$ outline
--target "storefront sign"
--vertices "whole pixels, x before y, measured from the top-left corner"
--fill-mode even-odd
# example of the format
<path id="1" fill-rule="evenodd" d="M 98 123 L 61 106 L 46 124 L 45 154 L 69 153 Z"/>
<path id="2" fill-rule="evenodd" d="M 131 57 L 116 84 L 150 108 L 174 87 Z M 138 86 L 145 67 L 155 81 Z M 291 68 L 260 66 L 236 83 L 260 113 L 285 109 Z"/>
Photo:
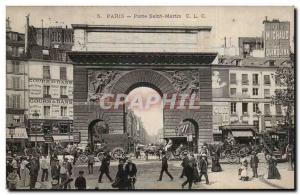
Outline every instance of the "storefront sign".
<path id="1" fill-rule="evenodd" d="M 52 135 L 46 135 L 44 136 L 45 142 L 46 143 L 53 143 L 53 139 Z"/>

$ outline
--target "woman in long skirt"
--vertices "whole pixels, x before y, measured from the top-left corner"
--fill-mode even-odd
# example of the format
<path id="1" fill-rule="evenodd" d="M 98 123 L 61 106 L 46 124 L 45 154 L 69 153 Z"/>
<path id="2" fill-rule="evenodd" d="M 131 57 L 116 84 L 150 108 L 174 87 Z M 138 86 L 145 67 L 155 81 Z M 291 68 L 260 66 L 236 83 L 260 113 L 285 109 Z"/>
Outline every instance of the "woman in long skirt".
<path id="1" fill-rule="evenodd" d="M 30 185 L 30 172 L 26 165 L 29 163 L 24 156 L 21 161 L 20 168 L 20 184 L 22 187 L 26 187 Z"/>
<path id="2" fill-rule="evenodd" d="M 266 178 L 271 179 L 280 179 L 281 177 L 281 176 L 276 166 L 277 166 L 277 162 L 276 161 L 271 155 L 267 155 L 268 169 L 268 177 Z"/>

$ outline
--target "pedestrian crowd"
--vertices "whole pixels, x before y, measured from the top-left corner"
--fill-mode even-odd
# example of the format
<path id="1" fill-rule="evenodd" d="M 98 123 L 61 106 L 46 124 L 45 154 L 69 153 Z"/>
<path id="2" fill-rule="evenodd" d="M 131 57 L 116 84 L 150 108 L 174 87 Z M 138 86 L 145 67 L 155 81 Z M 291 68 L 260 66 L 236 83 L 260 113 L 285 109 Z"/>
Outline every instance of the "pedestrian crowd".
<path id="1" fill-rule="evenodd" d="M 7 188 L 12 190 L 29 187 L 29 189 L 36 189 L 37 183 L 49 182 L 49 176 L 51 176 L 52 189 L 72 189 L 73 175 L 73 165 L 74 165 L 70 159 L 64 157 L 62 161 L 58 160 L 57 156 L 53 155 L 49 160 L 46 155 L 41 156 L 40 155 L 30 155 L 20 157 L 13 155 L 7 159 L 6 168 Z M 188 189 L 192 189 L 193 184 L 196 185 L 201 182 L 204 176 L 205 184 L 210 185 L 208 172 L 209 166 L 208 156 L 211 158 L 211 172 L 218 172 L 223 171 L 219 161 L 220 156 L 219 151 L 211 151 L 205 146 L 203 146 L 198 154 L 194 154 L 191 152 L 184 152 L 181 165 L 182 167 L 180 178 L 186 177 L 186 179 L 181 186 L 183 190 L 188 185 Z M 104 175 L 108 178 L 111 183 L 112 188 L 123 189 L 135 189 L 135 184 L 137 181 L 137 167 L 135 163 L 133 163 L 131 157 L 124 158 L 120 158 L 115 177 L 113 179 L 110 174 L 110 165 L 111 157 L 108 152 L 104 152 L 99 171 L 98 183 L 95 189 L 101 189 L 102 179 Z M 251 169 L 253 178 L 258 178 L 258 171 L 259 159 L 256 152 L 252 150 L 250 157 L 245 154 L 240 157 L 240 165 L 238 169 L 238 174 L 241 181 L 249 181 L 249 166 Z M 266 157 L 268 168 L 267 179 L 280 179 L 281 177 L 277 167 L 276 161 L 271 154 L 267 154 Z M 170 180 L 174 180 L 173 176 L 169 171 L 168 161 L 169 157 L 166 151 L 162 151 L 161 163 L 161 170 L 157 181 L 162 181 L 164 173 L 169 176 Z M 83 170 L 79 170 L 78 174 L 73 185 L 77 189 L 82 190 L 87 189 L 87 184 Z M 88 155 L 88 173 L 93 175 L 95 159 L 94 155 L 92 153 Z M 39 182 L 38 180 L 39 173 L 41 177 Z"/>

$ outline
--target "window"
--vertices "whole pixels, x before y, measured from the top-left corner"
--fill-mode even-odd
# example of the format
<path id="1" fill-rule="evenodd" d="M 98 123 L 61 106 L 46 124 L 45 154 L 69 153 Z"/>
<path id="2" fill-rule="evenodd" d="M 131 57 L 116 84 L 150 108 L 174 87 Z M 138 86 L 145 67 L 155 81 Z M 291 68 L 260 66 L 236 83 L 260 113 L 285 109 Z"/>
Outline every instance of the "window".
<path id="1" fill-rule="evenodd" d="M 280 86 L 281 84 L 281 80 L 279 76 L 277 75 L 275 75 L 275 82 L 276 86 Z"/>
<path id="2" fill-rule="evenodd" d="M 264 84 L 266 85 L 270 85 L 271 84 L 270 81 L 270 75 L 264 75 Z"/>
<path id="3" fill-rule="evenodd" d="M 279 104 L 274 105 L 276 106 L 276 115 L 282 115 L 282 112 L 281 105 Z"/>
<path id="4" fill-rule="evenodd" d="M 248 95 L 248 88 L 242 88 L 242 95 L 244 96 Z"/>
<path id="5" fill-rule="evenodd" d="M 13 95 L 12 98 L 13 103 L 12 101 L 12 107 L 15 109 L 20 109 L 21 101 L 21 96 L 19 95 Z"/>
<path id="6" fill-rule="evenodd" d="M 11 108 L 11 104 L 10 97 L 9 95 L 6 95 L 6 106 L 7 108 Z"/>
<path id="7" fill-rule="evenodd" d="M 21 121 L 20 116 L 18 115 L 14 115 L 13 118 L 13 122 L 16 123 L 20 123 Z"/>
<path id="8" fill-rule="evenodd" d="M 242 103 L 242 113 L 245 115 L 249 114 L 248 113 L 248 103 Z"/>
<path id="9" fill-rule="evenodd" d="M 67 116 L 67 107 L 62 106 L 61 109 L 61 116 Z"/>
<path id="10" fill-rule="evenodd" d="M 20 78 L 18 77 L 14 77 L 12 78 L 13 84 L 13 89 L 20 89 L 21 83 L 20 82 Z"/>
<path id="11" fill-rule="evenodd" d="M 18 50 L 18 56 L 23 56 L 24 52 L 24 48 L 23 47 L 19 47 Z"/>
<path id="12" fill-rule="evenodd" d="M 275 65 L 275 61 L 274 60 L 270 60 L 269 62 L 269 66 L 274 66 Z"/>
<path id="13" fill-rule="evenodd" d="M 50 106 L 44 106 L 44 116 L 46 117 L 50 116 Z"/>
<path id="14" fill-rule="evenodd" d="M 63 80 L 67 80 L 66 71 L 66 67 L 60 67 L 60 79 Z"/>
<path id="15" fill-rule="evenodd" d="M 230 88 L 230 94 L 233 96 L 237 95 L 236 94 L 236 88 Z"/>
<path id="16" fill-rule="evenodd" d="M 12 72 L 16 74 L 20 73 L 20 62 L 18 61 L 12 61 Z"/>
<path id="17" fill-rule="evenodd" d="M 235 114 L 236 112 L 236 103 L 234 102 L 232 103 L 231 104 L 231 114 Z"/>
<path id="18" fill-rule="evenodd" d="M 264 104 L 264 111 L 265 115 L 270 115 L 270 104 Z"/>
<path id="19" fill-rule="evenodd" d="M 65 86 L 60 86 L 60 94 L 61 98 L 68 98 L 67 93 L 67 87 Z"/>
<path id="20" fill-rule="evenodd" d="M 46 79 L 51 79 L 50 70 L 50 66 L 43 66 L 43 78 Z"/>
<path id="21" fill-rule="evenodd" d="M 230 84 L 236 84 L 236 74 L 234 73 L 230 73 Z"/>
<path id="22" fill-rule="evenodd" d="M 258 88 L 253 88 L 253 96 L 258 96 Z"/>
<path id="23" fill-rule="evenodd" d="M 12 47 L 12 56 L 15 57 L 19 57 L 18 48 L 16 47 Z"/>
<path id="24" fill-rule="evenodd" d="M 253 103 L 253 112 L 256 113 L 259 111 L 259 104 L 257 103 Z"/>
<path id="25" fill-rule="evenodd" d="M 248 85 L 248 75 L 246 74 L 242 74 L 242 85 Z"/>
<path id="26" fill-rule="evenodd" d="M 51 98 L 50 91 L 50 86 L 43 86 L 43 97 L 46 98 Z"/>
<path id="27" fill-rule="evenodd" d="M 253 85 L 258 85 L 258 74 L 253 74 Z"/>
<path id="28" fill-rule="evenodd" d="M 264 89 L 264 94 L 265 98 L 270 98 L 270 89 Z"/>

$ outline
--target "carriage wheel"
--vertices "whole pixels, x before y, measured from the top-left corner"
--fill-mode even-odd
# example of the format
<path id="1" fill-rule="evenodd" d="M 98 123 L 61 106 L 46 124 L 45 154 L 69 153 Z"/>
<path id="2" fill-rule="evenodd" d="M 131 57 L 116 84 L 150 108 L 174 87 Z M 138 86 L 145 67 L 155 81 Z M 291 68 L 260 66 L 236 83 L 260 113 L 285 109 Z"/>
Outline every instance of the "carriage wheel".
<path id="1" fill-rule="evenodd" d="M 228 162 L 232 164 L 237 162 L 237 155 L 235 154 L 229 154 L 227 157 Z"/>
<path id="2" fill-rule="evenodd" d="M 98 161 L 102 161 L 104 157 L 104 152 L 99 152 L 97 155 L 97 158 L 100 160 Z"/>
<path id="3" fill-rule="evenodd" d="M 81 154 L 78 158 L 81 163 L 87 163 L 88 159 L 88 156 L 84 154 Z"/>
<path id="4" fill-rule="evenodd" d="M 123 148 L 119 147 L 115 148 L 112 150 L 112 155 L 114 159 L 119 159 L 124 157 L 125 152 Z"/>

